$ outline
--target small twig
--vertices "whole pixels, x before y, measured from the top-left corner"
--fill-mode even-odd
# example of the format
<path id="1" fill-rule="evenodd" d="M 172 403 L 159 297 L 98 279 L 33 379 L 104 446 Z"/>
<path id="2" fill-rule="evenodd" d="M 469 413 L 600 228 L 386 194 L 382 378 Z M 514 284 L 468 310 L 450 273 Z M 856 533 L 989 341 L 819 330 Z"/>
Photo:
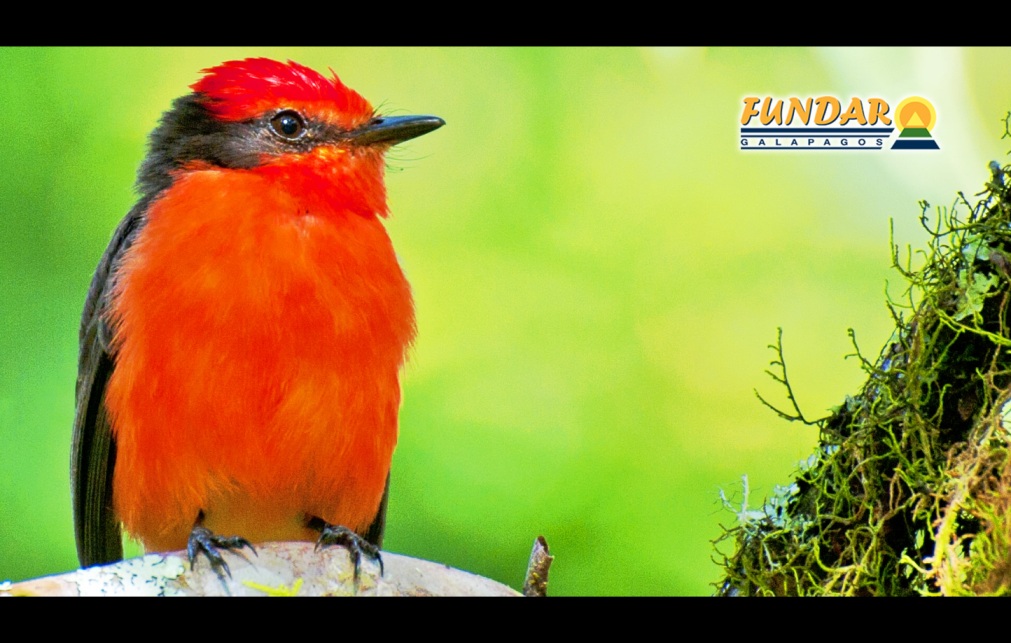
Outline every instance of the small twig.
<path id="1" fill-rule="evenodd" d="M 778 375 L 771 370 L 765 372 L 774 380 L 783 385 L 787 392 L 787 396 L 793 407 L 795 415 L 791 415 L 781 410 L 763 398 L 756 388 L 754 393 L 761 403 L 775 412 L 782 418 L 789 421 L 799 421 L 806 425 L 816 425 L 828 418 L 811 421 L 806 418 L 800 408 L 795 396 L 788 378 L 783 350 L 782 339 L 783 329 L 778 327 L 777 344 L 767 346 L 776 351 L 778 359 L 771 361 L 770 366 L 778 366 L 782 374 Z"/>
<path id="2" fill-rule="evenodd" d="M 863 370 L 868 373 L 873 373 L 875 369 L 874 365 L 864 357 L 858 345 L 855 331 L 852 327 L 847 329 L 847 333 L 856 352 L 844 356 L 845 358 L 852 357 L 858 358 L 861 363 Z"/>
<path id="3" fill-rule="evenodd" d="M 547 595 L 548 572 L 554 558 L 549 553 L 547 542 L 543 536 L 538 536 L 534 543 L 530 557 L 522 592 L 526 597 L 543 597 Z"/>

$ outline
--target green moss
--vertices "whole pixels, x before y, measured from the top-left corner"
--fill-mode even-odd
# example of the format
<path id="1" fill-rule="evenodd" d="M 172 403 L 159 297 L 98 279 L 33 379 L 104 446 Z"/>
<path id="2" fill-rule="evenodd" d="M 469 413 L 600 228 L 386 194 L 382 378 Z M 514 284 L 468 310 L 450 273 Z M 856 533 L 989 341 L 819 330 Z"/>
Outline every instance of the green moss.
<path id="1" fill-rule="evenodd" d="M 912 252 L 903 264 L 893 242 L 893 264 L 909 285 L 900 301 L 888 301 L 897 327 L 876 362 L 863 358 L 851 329 L 854 348 L 868 376 L 862 390 L 822 420 L 807 420 L 797 406 L 787 375 L 780 334 L 771 376 L 784 386 L 793 411 L 774 410 L 786 419 L 816 425 L 820 444 L 789 486 L 779 488 L 760 511 L 737 510 L 738 523 L 715 542 L 726 573 L 717 590 L 720 595 L 806 595 L 1011 594 L 1011 435 L 1003 420 L 1011 411 L 1011 192 L 1005 177 L 1011 168 L 990 163 L 991 177 L 973 205 L 962 193 L 950 208 L 938 208 L 932 218 L 929 204 L 922 202 L 921 221 L 930 234 L 922 268 L 912 269 Z M 1005 120 L 1006 137 L 1011 136 L 1011 113 Z M 732 542 L 733 554 L 721 552 Z"/>

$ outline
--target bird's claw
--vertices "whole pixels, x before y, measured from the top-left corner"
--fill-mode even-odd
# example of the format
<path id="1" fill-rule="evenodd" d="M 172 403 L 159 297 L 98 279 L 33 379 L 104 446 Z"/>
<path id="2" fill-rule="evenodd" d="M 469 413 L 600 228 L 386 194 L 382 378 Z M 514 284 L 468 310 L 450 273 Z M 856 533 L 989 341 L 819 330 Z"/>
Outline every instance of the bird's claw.
<path id="1" fill-rule="evenodd" d="M 221 555 L 219 549 L 230 550 L 238 552 L 243 548 L 248 548 L 254 555 L 258 555 L 252 544 L 244 538 L 237 536 L 225 537 L 217 535 L 201 524 L 196 524 L 193 529 L 188 540 L 187 549 L 191 570 L 195 567 L 195 563 L 198 555 L 203 554 L 208 560 L 212 569 L 222 581 L 225 575 L 231 578 L 230 568 Z"/>
<path id="2" fill-rule="evenodd" d="M 330 524 L 320 521 L 316 525 L 321 532 L 316 544 L 316 550 L 337 545 L 342 546 L 348 551 L 353 567 L 354 581 L 356 585 L 359 581 L 361 560 L 363 554 L 378 563 L 381 577 L 384 572 L 384 566 L 379 548 L 355 532 L 343 526 Z"/>

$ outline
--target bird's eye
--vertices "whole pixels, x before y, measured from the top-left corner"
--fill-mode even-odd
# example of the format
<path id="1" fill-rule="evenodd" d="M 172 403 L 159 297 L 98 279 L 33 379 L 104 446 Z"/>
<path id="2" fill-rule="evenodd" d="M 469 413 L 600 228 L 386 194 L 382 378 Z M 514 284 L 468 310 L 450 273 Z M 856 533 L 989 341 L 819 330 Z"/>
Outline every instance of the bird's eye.
<path id="1" fill-rule="evenodd" d="M 291 140 L 300 138 L 305 133 L 305 122 L 300 114 L 291 110 L 287 110 L 277 113 L 270 121 L 270 126 L 274 133 L 286 139 Z"/>

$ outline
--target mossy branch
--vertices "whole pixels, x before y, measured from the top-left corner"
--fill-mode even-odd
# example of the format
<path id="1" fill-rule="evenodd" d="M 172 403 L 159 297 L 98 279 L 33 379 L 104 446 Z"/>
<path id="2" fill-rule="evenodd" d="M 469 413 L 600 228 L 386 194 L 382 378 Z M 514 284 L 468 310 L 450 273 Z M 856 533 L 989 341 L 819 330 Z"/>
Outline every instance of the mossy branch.
<path id="1" fill-rule="evenodd" d="M 959 191 L 951 206 L 934 208 L 922 201 L 919 221 L 930 236 L 926 247 L 915 252 L 908 245 L 904 262 L 890 228 L 890 251 L 893 265 L 907 285 L 898 299 L 884 293 L 896 328 L 875 361 L 866 358 L 852 329 L 848 331 L 855 353 L 868 377 L 861 390 L 823 419 L 811 421 L 802 413 L 788 377 L 779 328 L 769 375 L 785 387 L 793 412 L 783 412 L 756 392 L 758 399 L 781 418 L 819 427 L 819 448 L 799 469 L 792 483 L 778 489 L 760 510 L 737 510 L 738 524 L 716 540 L 726 576 L 717 590 L 723 595 L 784 594 L 800 595 L 1011 594 L 1011 435 L 1004 419 L 1011 415 L 1011 202 L 1006 174 L 1011 168 L 991 161 L 988 178 L 975 203 Z M 1011 111 L 1004 119 L 1004 138 L 1011 137 Z M 720 554 L 719 544 L 734 542 L 733 554 Z M 922 257 L 922 267 L 913 267 L 913 256 Z"/>

